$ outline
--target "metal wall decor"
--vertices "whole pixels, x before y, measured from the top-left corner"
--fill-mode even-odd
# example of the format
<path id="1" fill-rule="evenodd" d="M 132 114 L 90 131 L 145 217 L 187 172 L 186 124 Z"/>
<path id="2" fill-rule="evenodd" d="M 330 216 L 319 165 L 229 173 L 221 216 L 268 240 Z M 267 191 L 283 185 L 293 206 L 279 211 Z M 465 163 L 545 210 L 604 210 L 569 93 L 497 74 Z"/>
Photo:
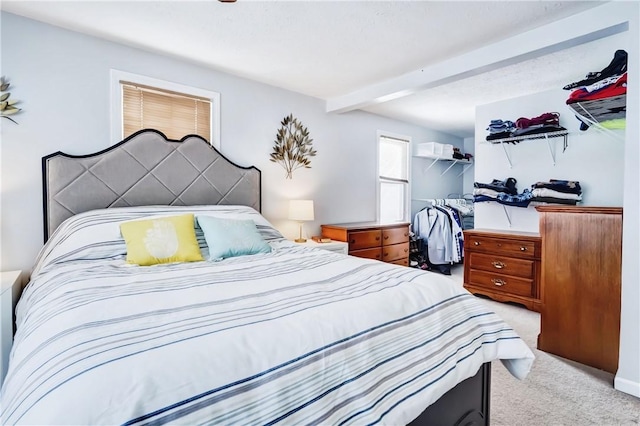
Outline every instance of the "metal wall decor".
<path id="1" fill-rule="evenodd" d="M 20 101 L 17 100 L 10 99 L 11 92 L 7 92 L 10 85 L 7 81 L 5 77 L 0 77 L 0 117 L 5 118 L 17 124 L 19 124 L 10 116 L 22 110 L 14 105 Z"/>
<path id="2" fill-rule="evenodd" d="M 311 168 L 309 157 L 315 156 L 316 152 L 313 148 L 312 144 L 313 140 L 309 136 L 309 132 L 307 128 L 303 126 L 301 122 L 291 114 L 285 118 L 280 122 L 282 127 L 278 130 L 273 151 L 270 155 L 270 161 L 278 163 L 282 165 L 286 172 L 286 178 L 291 180 L 293 171 L 299 168 Z"/>

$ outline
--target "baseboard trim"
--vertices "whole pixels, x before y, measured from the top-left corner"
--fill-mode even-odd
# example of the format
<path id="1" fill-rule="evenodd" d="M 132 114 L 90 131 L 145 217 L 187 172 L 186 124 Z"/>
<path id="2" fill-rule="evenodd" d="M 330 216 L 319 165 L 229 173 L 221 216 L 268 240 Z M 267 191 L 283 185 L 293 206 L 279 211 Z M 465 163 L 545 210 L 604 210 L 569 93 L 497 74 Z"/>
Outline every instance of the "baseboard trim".
<path id="1" fill-rule="evenodd" d="M 616 376 L 614 382 L 614 388 L 620 391 L 634 396 L 640 398 L 640 382 L 636 382 Z"/>

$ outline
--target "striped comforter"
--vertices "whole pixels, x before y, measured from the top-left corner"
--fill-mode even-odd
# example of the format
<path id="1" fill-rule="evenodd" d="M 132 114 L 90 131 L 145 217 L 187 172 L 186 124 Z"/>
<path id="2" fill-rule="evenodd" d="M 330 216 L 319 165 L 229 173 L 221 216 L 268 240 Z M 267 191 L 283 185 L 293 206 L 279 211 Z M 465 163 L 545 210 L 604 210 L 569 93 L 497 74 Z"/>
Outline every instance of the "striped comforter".
<path id="1" fill-rule="evenodd" d="M 59 228 L 42 251 L 17 309 L 17 329 L 8 375 L 1 394 L 2 424 L 134 424 L 145 423 L 288 424 L 406 424 L 457 383 L 475 374 L 482 363 L 498 359 L 518 378 L 525 377 L 531 366 L 533 354 L 510 326 L 445 276 L 290 244 L 260 215 L 248 207 L 210 207 L 126 208 L 89 212 L 72 217 Z M 271 253 L 231 258 L 217 262 L 200 262 L 140 267 L 125 264 L 126 248 L 117 228 L 121 221 L 154 215 L 166 215 L 184 211 L 228 217 L 252 218 L 273 249 Z M 203 237 L 198 233 L 202 251 L 207 251 Z"/>

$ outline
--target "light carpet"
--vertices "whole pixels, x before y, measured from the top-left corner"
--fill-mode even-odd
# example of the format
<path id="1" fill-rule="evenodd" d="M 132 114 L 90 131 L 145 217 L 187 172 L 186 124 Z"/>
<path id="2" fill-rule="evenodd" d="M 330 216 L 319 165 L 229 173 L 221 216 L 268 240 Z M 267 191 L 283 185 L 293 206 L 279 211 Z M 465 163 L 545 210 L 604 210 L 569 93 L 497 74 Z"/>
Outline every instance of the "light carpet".
<path id="1" fill-rule="evenodd" d="M 640 399 L 613 389 L 614 375 L 609 373 L 540 351 L 536 348 L 538 335 L 540 330 L 540 314 L 514 304 L 496 302 L 485 298 L 479 298 L 516 330 L 533 351 L 536 357 L 532 369 L 527 378 L 521 381 L 513 377 L 499 361 L 492 364 L 492 377 L 490 419 L 491 424 L 496 426 L 581 425 L 640 425 Z M 452 278 L 462 286 L 463 269 L 460 264 L 452 269 Z"/>

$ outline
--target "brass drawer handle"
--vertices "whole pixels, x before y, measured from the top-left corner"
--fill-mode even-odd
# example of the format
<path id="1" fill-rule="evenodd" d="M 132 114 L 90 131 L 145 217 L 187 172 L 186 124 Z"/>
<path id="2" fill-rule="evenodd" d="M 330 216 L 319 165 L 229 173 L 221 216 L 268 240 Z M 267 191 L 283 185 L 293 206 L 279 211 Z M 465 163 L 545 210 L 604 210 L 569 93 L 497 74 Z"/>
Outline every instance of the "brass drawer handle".
<path id="1" fill-rule="evenodd" d="M 527 251 L 527 247 L 523 246 L 521 246 L 520 249 L 522 251 Z"/>
<path id="2" fill-rule="evenodd" d="M 379 241 L 380 239 L 380 238 L 378 235 L 376 238 L 376 241 Z"/>
<path id="3" fill-rule="evenodd" d="M 356 242 L 355 238 L 354 240 L 353 238 L 350 242 L 353 244 L 357 243 Z"/>
<path id="4" fill-rule="evenodd" d="M 495 279 L 495 278 L 491 280 L 494 285 L 499 286 L 503 286 L 507 284 L 506 281 L 505 281 L 501 279 Z"/>
<path id="5" fill-rule="evenodd" d="M 495 261 L 491 264 L 497 269 L 502 269 L 506 267 L 506 264 L 500 261 Z"/>
<path id="6" fill-rule="evenodd" d="M 409 251 L 409 250 L 405 248 L 404 251 L 405 253 Z"/>
<path id="7" fill-rule="evenodd" d="M 408 237 L 409 236 L 408 232 L 405 232 L 404 235 L 404 237 Z"/>
<path id="8" fill-rule="evenodd" d="M 384 238 L 386 240 L 390 237 L 387 235 L 385 235 Z"/>
<path id="9" fill-rule="evenodd" d="M 480 244 L 480 242 L 479 241 L 475 241 L 474 244 L 475 246 L 479 246 Z"/>

